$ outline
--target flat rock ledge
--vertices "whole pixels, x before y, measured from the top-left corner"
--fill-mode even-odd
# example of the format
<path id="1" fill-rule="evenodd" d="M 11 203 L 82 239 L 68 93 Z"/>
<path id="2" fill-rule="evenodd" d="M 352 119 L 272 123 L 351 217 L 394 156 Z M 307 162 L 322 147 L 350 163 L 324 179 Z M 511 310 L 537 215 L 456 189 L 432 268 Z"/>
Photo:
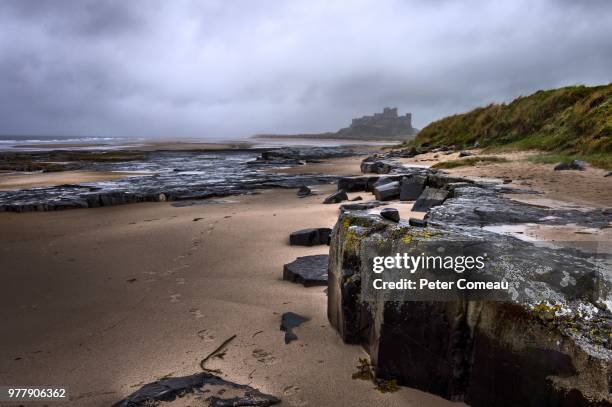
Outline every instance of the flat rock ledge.
<path id="1" fill-rule="evenodd" d="M 193 405 L 213 407 L 242 406 L 256 406 L 265 407 L 280 403 L 280 399 L 274 396 L 262 393 L 258 390 L 246 385 L 242 385 L 227 381 L 210 373 L 199 373 L 190 376 L 180 377 L 169 377 L 146 385 L 124 399 L 116 403 L 112 407 L 148 407 L 168 405 L 173 405 L 176 400 L 184 398 L 184 405 Z"/>
<path id="2" fill-rule="evenodd" d="M 487 231 L 485 225 L 519 223 L 563 224 L 574 223 L 603 227 L 610 224 L 612 214 L 608 209 L 584 213 L 548 210 L 502 198 L 498 186 L 455 183 L 457 187 L 449 189 L 449 198 L 426 214 L 427 223 L 417 228 L 403 219 L 396 225 L 366 211 L 342 211 L 331 236 L 328 290 L 328 319 L 346 343 L 359 344 L 368 352 L 377 377 L 439 395 L 450 400 L 463 401 L 473 407 L 504 406 L 610 406 L 612 382 L 612 277 L 609 260 L 599 254 L 569 249 L 541 247 L 514 237 Z M 400 253 L 433 255 L 440 246 L 465 241 L 475 242 L 472 248 L 478 252 L 486 251 L 491 260 L 490 276 L 510 282 L 511 296 L 503 301 L 469 298 L 444 301 L 411 299 L 408 290 L 395 290 L 391 293 L 368 289 L 375 276 L 372 271 L 372 256 L 390 256 Z"/>
<path id="3" fill-rule="evenodd" d="M 306 287 L 315 286 L 327 286 L 328 276 L 328 269 L 329 255 L 312 255 L 308 256 L 299 257 L 294 261 L 284 265 L 283 272 L 283 280 L 301 284 Z"/>

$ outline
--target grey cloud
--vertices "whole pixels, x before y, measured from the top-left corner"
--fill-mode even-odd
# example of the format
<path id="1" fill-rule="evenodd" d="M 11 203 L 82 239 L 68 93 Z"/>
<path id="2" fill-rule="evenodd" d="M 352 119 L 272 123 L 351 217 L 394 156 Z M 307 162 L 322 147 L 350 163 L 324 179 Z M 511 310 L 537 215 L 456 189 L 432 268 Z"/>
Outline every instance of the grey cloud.
<path id="1" fill-rule="evenodd" d="M 71 134 L 202 137 L 238 137 L 263 132 L 304 132 L 334 130 L 347 124 L 352 117 L 380 110 L 384 106 L 398 106 L 401 112 L 411 111 L 418 128 L 437 118 L 493 102 L 500 102 L 541 89 L 576 84 L 610 83 L 612 68 L 612 3 L 606 1 L 572 2 L 567 0 L 532 2 L 524 0 L 489 2 L 484 0 L 419 2 L 393 0 L 328 2 L 321 0 L 297 1 L 127 1 L 7 0 L 0 2 L 0 134 Z"/>

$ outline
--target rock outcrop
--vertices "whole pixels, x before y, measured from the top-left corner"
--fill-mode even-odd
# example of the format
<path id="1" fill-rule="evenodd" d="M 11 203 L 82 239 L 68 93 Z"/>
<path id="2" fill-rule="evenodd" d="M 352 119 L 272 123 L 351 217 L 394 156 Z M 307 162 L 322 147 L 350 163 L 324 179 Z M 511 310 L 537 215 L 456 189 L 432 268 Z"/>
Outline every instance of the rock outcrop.
<path id="1" fill-rule="evenodd" d="M 464 401 L 472 406 L 608 406 L 612 401 L 612 340 L 610 336 L 612 323 L 612 276 L 609 258 L 596 251 L 543 247 L 483 228 L 488 225 L 531 222 L 545 224 L 575 223 L 601 227 L 612 222 L 612 211 L 602 210 L 582 214 L 565 210 L 549 210 L 509 200 L 499 194 L 503 187 L 485 184 L 480 185 L 450 178 L 433 177 L 431 182 L 447 191 L 449 196 L 442 204 L 430 210 L 424 223 L 402 221 L 393 223 L 363 211 L 342 211 L 331 237 L 328 291 L 328 318 L 346 343 L 361 344 L 369 354 L 377 376 L 439 395 L 451 400 Z M 424 293 L 420 296 L 409 290 L 373 290 L 373 256 L 391 256 L 397 253 L 438 254 L 441 246 L 448 250 L 454 244 L 466 253 L 487 253 L 488 267 L 478 276 L 491 281 L 507 281 L 510 288 L 503 293 L 450 291 L 444 295 Z"/>

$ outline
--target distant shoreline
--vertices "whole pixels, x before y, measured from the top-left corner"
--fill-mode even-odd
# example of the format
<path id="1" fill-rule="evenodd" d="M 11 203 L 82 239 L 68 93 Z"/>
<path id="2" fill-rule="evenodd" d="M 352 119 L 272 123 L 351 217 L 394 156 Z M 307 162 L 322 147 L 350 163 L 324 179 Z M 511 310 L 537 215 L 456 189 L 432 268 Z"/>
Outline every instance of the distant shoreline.
<path id="1" fill-rule="evenodd" d="M 292 135 L 274 134 L 258 134 L 250 137 L 250 139 L 309 139 L 332 140 L 338 140 L 362 142 L 399 143 L 414 138 L 414 134 L 409 136 L 386 139 L 371 138 L 354 136 L 346 136 L 336 133 L 328 132 L 330 133 L 319 133 L 297 134 Z"/>

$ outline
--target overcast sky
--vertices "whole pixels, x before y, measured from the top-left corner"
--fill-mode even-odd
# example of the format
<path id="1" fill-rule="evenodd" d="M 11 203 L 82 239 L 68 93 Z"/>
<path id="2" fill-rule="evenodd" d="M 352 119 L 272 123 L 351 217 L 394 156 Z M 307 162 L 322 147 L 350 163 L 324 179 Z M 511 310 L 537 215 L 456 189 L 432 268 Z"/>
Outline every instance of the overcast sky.
<path id="1" fill-rule="evenodd" d="M 397 106 L 401 113 L 412 112 L 414 125 L 421 128 L 434 119 L 493 102 L 507 101 L 540 89 L 576 84 L 604 84 L 612 81 L 612 1 L 524 1 L 520 0 L 426 1 L 362 0 L 328 1 L 310 0 L 124 1 L 0 0 L 0 134 L 29 134 L 176 137 L 238 137 L 261 133 L 290 133 L 335 130 L 348 124 L 351 118 L 381 110 L 385 106 Z"/>

